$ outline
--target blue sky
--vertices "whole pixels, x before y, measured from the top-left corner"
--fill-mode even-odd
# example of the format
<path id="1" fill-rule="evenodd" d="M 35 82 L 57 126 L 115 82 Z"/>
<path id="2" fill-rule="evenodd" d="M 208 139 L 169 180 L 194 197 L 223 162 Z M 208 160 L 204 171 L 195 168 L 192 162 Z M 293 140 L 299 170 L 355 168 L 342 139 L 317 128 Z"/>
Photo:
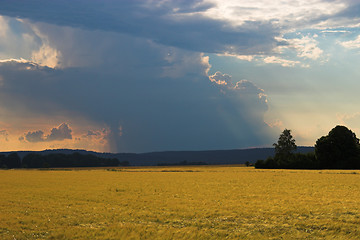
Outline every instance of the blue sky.
<path id="1" fill-rule="evenodd" d="M 0 17 L 0 150 L 40 150 L 50 148 L 79 148 L 99 151 L 122 152 L 140 152 L 174 150 L 228 149 L 271 146 L 284 128 L 291 129 L 298 145 L 313 145 L 318 138 L 326 134 L 337 124 L 346 125 L 356 133 L 360 132 L 360 115 L 358 95 L 360 72 L 360 3 L 354 0 L 266 1 L 239 0 L 235 1 L 200 0 L 188 1 L 124 1 L 115 0 L 101 1 L 90 0 L 58 1 L 17 1 L 5 0 L 1 2 Z"/>

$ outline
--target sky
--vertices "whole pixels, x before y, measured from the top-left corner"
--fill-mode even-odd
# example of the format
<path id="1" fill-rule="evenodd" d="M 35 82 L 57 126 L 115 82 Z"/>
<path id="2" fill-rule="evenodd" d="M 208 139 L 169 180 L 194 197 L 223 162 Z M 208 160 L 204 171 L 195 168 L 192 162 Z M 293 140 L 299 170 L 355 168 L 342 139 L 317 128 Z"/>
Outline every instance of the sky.
<path id="1" fill-rule="evenodd" d="M 356 0 L 226 0 L 172 0 L 79 0 L 65 1 L 31 0 L 2 0 L 0 10 L 0 151 L 37 150 L 60 148 L 83 149 L 104 152 L 145 152 L 175 150 L 198 150 L 237 149 L 272 146 L 284 129 L 290 129 L 298 146 L 313 146 L 318 138 L 325 135 L 336 125 L 344 125 L 360 135 L 359 89 L 360 85 L 360 1 Z"/>

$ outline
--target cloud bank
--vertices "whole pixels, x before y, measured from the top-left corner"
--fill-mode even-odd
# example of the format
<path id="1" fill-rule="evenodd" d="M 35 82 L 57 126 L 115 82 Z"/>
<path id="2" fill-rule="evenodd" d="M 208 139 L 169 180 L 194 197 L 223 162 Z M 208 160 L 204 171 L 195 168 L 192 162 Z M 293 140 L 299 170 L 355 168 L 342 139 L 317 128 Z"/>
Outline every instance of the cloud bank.
<path id="1" fill-rule="evenodd" d="M 188 1 L 184 2 L 178 1 L 163 1 L 159 2 L 149 1 L 92 1 L 76 0 L 72 2 L 70 8 L 67 3 L 41 0 L 31 1 L 22 1 L 21 5 L 5 0 L 2 4 L 0 14 L 25 19 L 29 19 L 36 22 L 44 22 L 56 25 L 95 30 L 108 31 L 127 34 L 136 37 L 147 39 L 162 45 L 171 46 L 191 51 L 213 53 L 221 53 L 225 52 L 247 54 L 256 54 L 260 52 L 269 52 L 279 43 L 273 38 L 279 34 L 279 29 L 272 24 L 260 21 L 246 21 L 240 26 L 235 26 L 228 22 L 208 17 L 204 13 L 215 5 L 205 1 Z"/>
<path id="2" fill-rule="evenodd" d="M 133 41 L 134 39 L 121 36 L 122 42 L 128 43 L 120 46 L 114 45 L 109 47 L 123 53 L 141 46 L 144 51 L 132 52 L 132 59 L 128 59 L 128 54 L 114 54 L 107 57 L 114 60 L 90 67 L 55 69 L 40 66 L 33 63 L 25 63 L 14 61 L 0 63 L 0 70 L 3 74 L 4 84 L 0 89 L 1 97 L 4 101 L 13 103 L 4 106 L 19 114 L 40 115 L 50 118 L 60 111 L 70 120 L 72 113 L 76 113 L 88 119 L 109 126 L 106 138 L 112 152 L 125 151 L 136 152 L 166 150 L 224 149 L 264 145 L 268 142 L 272 135 L 272 130 L 263 122 L 263 115 L 267 108 L 265 102 L 259 100 L 259 90 L 255 91 L 248 86 L 225 88 L 211 82 L 206 74 L 210 65 L 202 54 L 166 47 L 145 41 Z M 70 139 L 71 131 L 67 125 L 62 125 L 47 135 L 41 130 L 31 131 L 23 137 L 29 142 Z M 81 42 L 76 41 L 72 44 L 77 44 L 81 53 Z M 150 58 L 151 62 L 143 61 Z M 78 35 L 76 39 L 83 39 Z M 114 63 L 125 63 L 120 65 Z"/>
<path id="3" fill-rule="evenodd" d="M 0 113 L 5 122 L 0 127 L 10 135 L 17 128 L 10 123 L 14 119 L 25 119 L 18 125 L 23 126 L 21 139 L 24 144 L 67 142 L 72 147 L 83 141 L 84 145 L 96 139 L 96 143 L 108 144 L 110 151 L 134 151 L 223 149 L 270 145 L 278 131 L 264 122 L 264 115 L 269 109 L 268 91 L 262 88 L 260 79 L 236 79 L 211 65 L 210 55 L 235 56 L 239 59 L 286 67 L 310 66 L 303 61 L 321 61 L 326 56 L 316 34 L 297 34 L 294 30 L 315 27 L 321 31 L 330 31 L 339 26 L 350 27 L 360 14 L 355 11 L 360 5 L 355 1 L 329 1 L 313 0 L 310 5 L 300 1 L 272 1 L 260 1 L 257 5 L 250 1 L 229 1 L 103 1 L 74 0 L 70 5 L 62 1 L 17 1 L 5 0 L 1 2 L 0 33 Z M 48 132 L 35 124 L 27 124 L 26 119 L 33 122 L 39 119 L 57 119 Z M 342 41 L 343 47 L 356 48 L 359 39 Z M 53 127 L 65 121 L 71 124 L 72 128 L 66 123 Z M 89 128 L 84 122 L 93 124 Z M 271 3 L 271 10 L 266 6 Z"/>
<path id="4" fill-rule="evenodd" d="M 67 123 L 63 123 L 57 127 L 51 129 L 50 134 L 46 135 L 44 133 L 42 130 L 39 130 L 31 132 L 26 133 L 25 136 L 21 136 L 18 140 L 23 141 L 25 140 L 29 142 L 43 142 L 58 141 L 62 141 L 68 139 L 72 139 L 72 131 Z"/>

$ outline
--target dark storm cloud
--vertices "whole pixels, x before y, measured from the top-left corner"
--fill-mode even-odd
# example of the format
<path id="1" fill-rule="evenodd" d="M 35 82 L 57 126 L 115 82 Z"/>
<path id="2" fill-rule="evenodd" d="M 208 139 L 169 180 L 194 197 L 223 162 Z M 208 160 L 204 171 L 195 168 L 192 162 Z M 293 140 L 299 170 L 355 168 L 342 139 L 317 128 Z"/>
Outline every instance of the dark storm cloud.
<path id="1" fill-rule="evenodd" d="M 72 139 L 72 131 L 68 125 L 69 124 L 63 123 L 59 126 L 51 129 L 51 132 L 46 138 L 47 141 L 61 141 L 67 139 Z"/>
<path id="2" fill-rule="evenodd" d="M 180 0 L 174 5 L 173 1 L 165 1 L 165 5 L 156 5 L 157 1 L 74 1 L 69 4 L 58 1 L 37 1 L 6 2 L 1 6 L 0 13 L 43 22 L 35 22 L 36 34 L 50 47 L 61 53 L 61 67 L 56 69 L 40 66 L 35 63 L 23 61 L 0 61 L 0 74 L 2 78 L 2 84 L 0 88 L 0 102 L 7 102 L 3 107 L 8 111 L 20 117 L 32 117 L 51 118 L 62 113 L 65 119 L 70 119 L 75 115 L 108 127 L 110 131 L 102 134 L 110 142 L 112 152 L 126 151 L 136 152 L 171 150 L 225 149 L 265 145 L 272 141 L 273 130 L 263 122 L 263 116 L 267 106 L 264 96 L 259 96 L 260 90 L 244 80 L 239 88 L 218 85 L 210 80 L 207 74 L 210 67 L 207 57 L 199 52 L 218 52 L 231 50 L 256 53 L 268 51 L 274 43 L 272 26 L 255 22 L 247 23 L 235 29 L 221 21 L 217 21 L 194 15 L 184 17 L 173 12 L 197 12 L 210 7 L 197 2 L 179 5 Z M 55 128 L 47 135 L 40 130 L 23 135 L 22 140 L 45 141 L 71 139 L 71 129 L 67 126 Z M 62 25 L 81 28 L 58 27 Z"/>
<path id="3" fill-rule="evenodd" d="M 360 5 L 359 1 L 349 0 L 351 1 L 347 1 L 349 5 L 349 6 L 339 13 L 335 15 L 337 16 L 335 17 L 341 17 L 350 18 L 359 18 L 360 16 Z"/>
<path id="4" fill-rule="evenodd" d="M 60 126 L 52 128 L 50 134 L 46 136 L 42 130 L 33 131 L 27 133 L 23 136 L 19 138 L 20 142 L 25 140 L 29 142 L 34 142 L 34 143 L 38 142 L 57 141 L 62 141 L 66 139 L 72 139 L 72 133 L 71 135 L 72 130 L 70 128 L 67 123 L 62 123 Z"/>
<path id="5" fill-rule="evenodd" d="M 311 23 L 320 23 L 329 20 L 333 22 L 329 27 L 331 28 L 331 26 L 335 24 L 336 27 L 346 28 L 349 27 L 353 27 L 358 23 L 354 20 L 360 18 L 360 4 L 358 0 L 346 0 L 342 1 L 339 1 L 346 5 L 345 6 L 345 8 L 341 10 L 334 14 L 324 14 L 319 17 L 310 20 Z M 335 0 L 334 0 L 323 0 L 326 2 L 339 2 Z"/>
<path id="6" fill-rule="evenodd" d="M 24 139 L 28 141 L 29 142 L 44 142 L 45 140 L 44 132 L 40 130 L 32 132 L 30 132 L 26 133 L 24 138 L 21 138 L 21 140 L 25 140 Z"/>
<path id="7" fill-rule="evenodd" d="M 279 29 L 274 28 L 273 24 L 254 21 L 249 21 L 235 27 L 223 21 L 211 19 L 198 14 L 188 14 L 204 11 L 213 5 L 199 1 L 165 1 L 160 3 L 156 1 L 103 1 L 75 0 L 70 2 L 62 1 L 49 1 L 45 0 L 21 1 L 5 0 L 1 2 L 0 14 L 15 17 L 19 17 L 52 24 L 96 30 L 110 31 L 129 34 L 133 36 L 150 39 L 154 42 L 198 52 L 219 53 L 227 52 L 235 54 L 262 54 L 270 52 L 279 43 L 273 38 L 279 35 Z"/>
<path id="8" fill-rule="evenodd" d="M 110 128 L 111 132 L 109 138 L 112 145 L 111 151 L 124 151 L 139 152 L 159 150 L 178 150 L 217 149 L 245 147 L 263 145 L 267 143 L 271 137 L 269 127 L 264 124 L 262 116 L 264 112 L 264 103 L 258 101 L 258 94 L 250 91 L 231 89 L 212 84 L 206 76 L 200 74 L 184 75 L 188 79 L 155 78 L 145 77 L 146 72 L 142 72 L 143 78 L 135 73 L 119 76 L 115 73 L 105 73 L 93 72 L 89 69 L 80 72 L 76 69 L 57 70 L 49 71 L 45 68 L 35 68 L 29 70 L 23 67 L 24 63 L 16 63 L 21 67 L 11 64 L 12 68 L 0 64 L 0 70 L 3 74 L 4 86 L 0 90 L 1 94 L 8 92 L 6 100 L 10 102 L 21 97 L 22 108 L 13 107 L 13 112 L 20 111 L 22 115 L 25 107 L 34 114 L 46 114 L 50 116 L 57 113 L 58 109 L 65 109 L 71 112 L 76 112 L 97 122 L 105 122 Z M 28 141 L 35 140 L 43 141 L 67 139 L 71 138 L 71 130 L 66 125 L 61 125 L 46 136 L 36 132 L 26 135 Z"/>

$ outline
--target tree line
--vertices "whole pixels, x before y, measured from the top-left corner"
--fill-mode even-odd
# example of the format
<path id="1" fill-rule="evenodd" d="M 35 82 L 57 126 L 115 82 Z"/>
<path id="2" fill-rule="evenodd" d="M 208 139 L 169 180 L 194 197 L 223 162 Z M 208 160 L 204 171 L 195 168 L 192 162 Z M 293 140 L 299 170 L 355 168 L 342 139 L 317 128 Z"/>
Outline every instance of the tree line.
<path id="1" fill-rule="evenodd" d="M 126 161 L 121 162 L 116 158 L 104 158 L 91 154 L 81 154 L 76 152 L 71 154 L 56 153 L 48 154 L 44 155 L 36 153 L 30 153 L 25 156 L 22 160 L 16 152 L 13 152 L 8 155 L 0 154 L 0 167 L 5 169 L 16 168 L 48 168 L 71 167 L 100 167 L 123 166 L 128 166 L 130 162 Z"/>
<path id="2" fill-rule="evenodd" d="M 275 156 L 269 157 L 265 160 L 258 160 L 255 164 L 255 168 L 280 169 L 360 169 L 360 147 L 359 140 L 353 132 L 346 127 L 338 125 L 331 130 L 326 136 L 323 136 L 316 141 L 314 152 L 305 154 L 299 153 L 295 153 L 297 147 L 295 143 L 295 140 L 291 134 L 291 130 L 285 129 L 280 135 L 278 142 L 273 144 L 275 148 Z"/>

